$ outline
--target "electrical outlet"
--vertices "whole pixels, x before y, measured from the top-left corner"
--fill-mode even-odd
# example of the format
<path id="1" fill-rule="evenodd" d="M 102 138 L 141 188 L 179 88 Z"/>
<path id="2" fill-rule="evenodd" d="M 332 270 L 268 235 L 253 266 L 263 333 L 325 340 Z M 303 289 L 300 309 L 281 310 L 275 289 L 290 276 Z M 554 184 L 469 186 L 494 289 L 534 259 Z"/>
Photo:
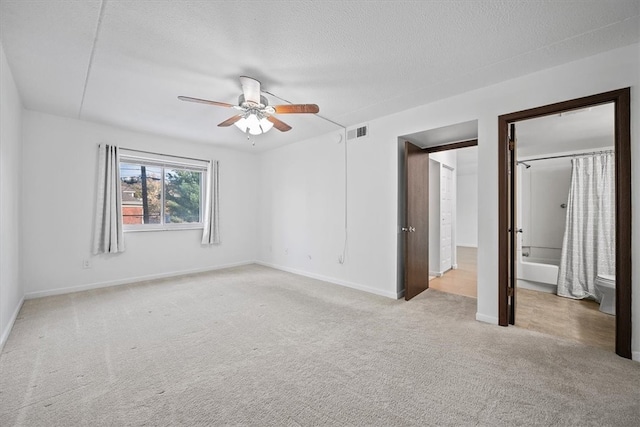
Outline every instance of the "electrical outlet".
<path id="1" fill-rule="evenodd" d="M 91 263 L 90 259 L 83 259 L 82 264 L 82 268 L 85 269 L 90 269 L 91 267 Z"/>

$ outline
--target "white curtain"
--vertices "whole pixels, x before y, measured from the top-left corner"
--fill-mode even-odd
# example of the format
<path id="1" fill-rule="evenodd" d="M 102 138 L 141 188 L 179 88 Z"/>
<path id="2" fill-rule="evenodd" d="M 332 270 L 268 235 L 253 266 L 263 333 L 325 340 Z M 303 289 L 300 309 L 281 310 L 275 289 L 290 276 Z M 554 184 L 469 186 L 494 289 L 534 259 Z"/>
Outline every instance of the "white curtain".
<path id="1" fill-rule="evenodd" d="M 122 215 L 122 200 L 120 184 L 119 163 L 119 150 L 117 146 L 102 144 L 99 149 L 98 180 L 94 229 L 93 254 L 122 252 L 125 250 L 123 234 Z"/>
<path id="2" fill-rule="evenodd" d="M 220 244 L 219 225 L 219 162 L 211 160 L 207 168 L 205 202 L 204 218 L 203 219 L 204 227 L 202 239 L 202 244 L 207 245 Z"/>
<path id="3" fill-rule="evenodd" d="M 615 162 L 613 153 L 572 159 L 572 176 L 566 216 L 566 224 L 558 280 L 557 295 L 578 299 L 591 298 L 600 301 L 601 296 L 595 287 L 595 279 L 598 274 L 615 275 Z"/>

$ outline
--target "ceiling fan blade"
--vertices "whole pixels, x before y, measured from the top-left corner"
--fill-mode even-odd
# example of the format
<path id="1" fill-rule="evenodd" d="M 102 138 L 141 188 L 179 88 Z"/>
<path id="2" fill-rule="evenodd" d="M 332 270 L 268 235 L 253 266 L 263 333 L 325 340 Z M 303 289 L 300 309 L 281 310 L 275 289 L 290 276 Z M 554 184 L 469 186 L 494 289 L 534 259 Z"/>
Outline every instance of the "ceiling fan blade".
<path id="1" fill-rule="evenodd" d="M 269 121 L 273 124 L 275 128 L 282 132 L 285 132 L 290 130 L 293 128 L 287 124 L 272 116 L 268 116 L 267 119 Z"/>
<path id="2" fill-rule="evenodd" d="M 224 107 L 228 107 L 233 108 L 237 106 L 230 104 L 221 102 L 213 101 L 202 99 L 183 96 L 178 96 L 178 99 L 184 101 L 200 103 Z"/>
<path id="3" fill-rule="evenodd" d="M 242 86 L 244 97 L 245 102 L 252 102 L 256 104 L 260 104 L 261 85 L 259 81 L 250 77 L 244 76 L 240 76 L 240 81 Z"/>
<path id="4" fill-rule="evenodd" d="M 238 115 L 233 116 L 217 125 L 220 127 L 227 127 L 232 125 L 242 118 L 242 114 L 238 114 Z"/>
<path id="5" fill-rule="evenodd" d="M 315 104 L 290 104 L 288 105 L 278 105 L 272 106 L 276 113 L 281 114 L 304 113 L 312 113 L 314 114 L 319 112 L 319 107 Z"/>

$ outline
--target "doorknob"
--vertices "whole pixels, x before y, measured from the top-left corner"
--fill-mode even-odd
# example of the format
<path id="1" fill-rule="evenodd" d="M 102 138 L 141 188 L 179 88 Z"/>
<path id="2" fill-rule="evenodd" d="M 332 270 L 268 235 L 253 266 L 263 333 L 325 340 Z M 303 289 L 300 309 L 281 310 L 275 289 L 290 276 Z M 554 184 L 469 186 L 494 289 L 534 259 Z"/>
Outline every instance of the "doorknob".
<path id="1" fill-rule="evenodd" d="M 410 231 L 409 230 L 408 228 L 404 227 L 403 228 L 402 226 L 401 231 L 406 232 Z"/>
<path id="2" fill-rule="evenodd" d="M 515 231 L 518 233 L 523 233 L 523 229 L 521 228 L 520 228 Z"/>
<path id="3" fill-rule="evenodd" d="M 415 228 L 410 226 L 409 228 L 409 232 L 414 232 L 416 231 Z"/>

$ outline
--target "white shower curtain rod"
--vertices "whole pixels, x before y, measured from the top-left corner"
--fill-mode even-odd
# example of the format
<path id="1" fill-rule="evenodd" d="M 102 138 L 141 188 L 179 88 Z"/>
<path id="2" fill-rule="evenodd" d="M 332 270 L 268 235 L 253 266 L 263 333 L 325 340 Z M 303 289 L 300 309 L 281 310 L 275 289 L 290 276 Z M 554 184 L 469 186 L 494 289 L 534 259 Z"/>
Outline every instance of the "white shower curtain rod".
<path id="1" fill-rule="evenodd" d="M 605 154 L 614 153 L 614 150 L 602 150 L 600 151 L 596 151 L 583 153 L 569 154 L 565 155 L 551 156 L 538 158 L 522 160 L 516 162 L 520 164 L 524 164 L 527 162 L 542 160 L 561 158 L 574 157 L 578 157 L 594 155 L 599 154 Z"/>

